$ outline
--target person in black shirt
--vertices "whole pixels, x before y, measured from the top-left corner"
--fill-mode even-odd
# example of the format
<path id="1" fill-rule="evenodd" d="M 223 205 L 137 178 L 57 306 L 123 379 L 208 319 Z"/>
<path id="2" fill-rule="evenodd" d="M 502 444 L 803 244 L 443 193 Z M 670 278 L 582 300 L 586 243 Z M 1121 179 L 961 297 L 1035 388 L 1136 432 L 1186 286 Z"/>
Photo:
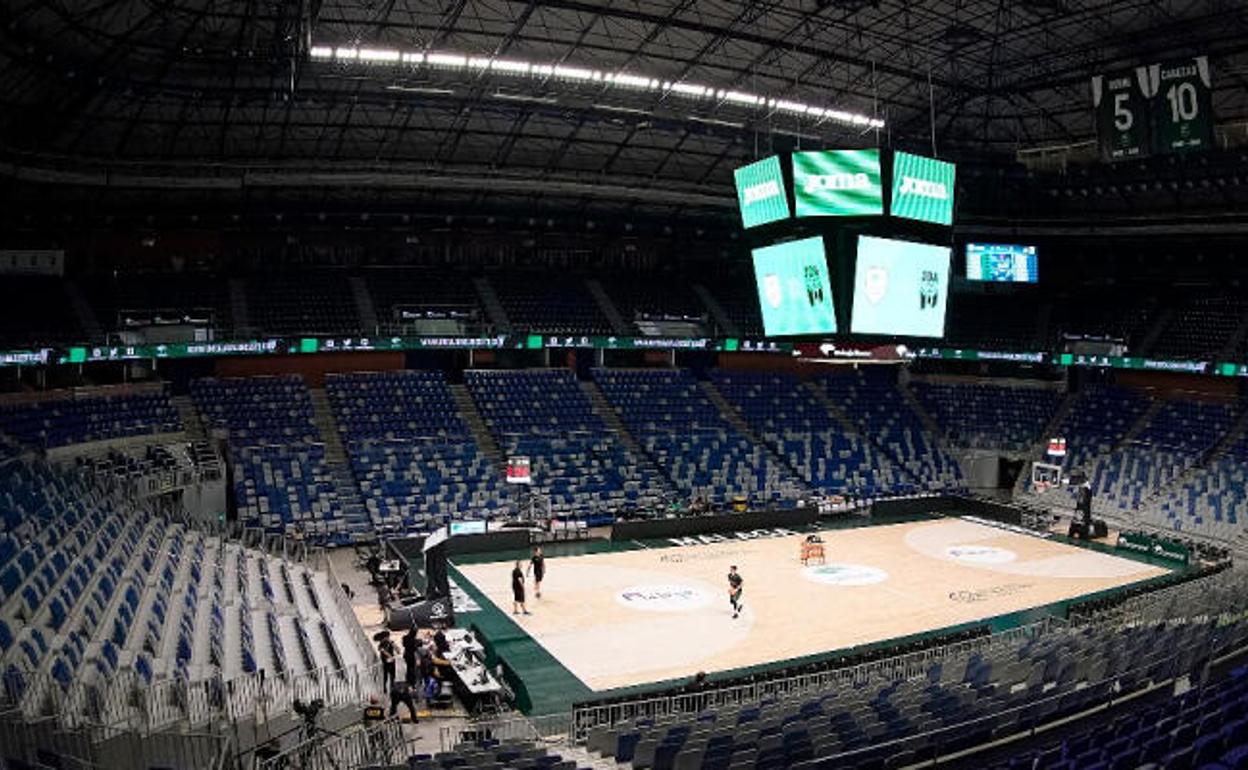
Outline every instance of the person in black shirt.
<path id="1" fill-rule="evenodd" d="M 388 634 L 381 639 L 378 645 L 378 650 L 381 658 L 383 671 L 383 686 L 389 688 L 393 686 L 396 678 L 396 658 L 398 651 L 396 646 Z"/>
<path id="2" fill-rule="evenodd" d="M 444 626 L 440 625 L 436 627 L 433 637 L 434 648 L 436 652 L 443 656 L 450 651 L 450 644 L 445 634 Z"/>
<path id="3" fill-rule="evenodd" d="M 732 565 L 728 574 L 729 592 L 730 603 L 733 610 L 733 619 L 737 618 L 743 606 L 741 599 L 743 594 L 743 579 L 737 571 L 737 567 Z"/>
<path id="4" fill-rule="evenodd" d="M 529 569 L 533 575 L 535 592 L 535 597 L 541 599 L 541 586 L 544 576 L 545 570 L 544 557 L 541 547 L 537 546 L 534 550 Z"/>
<path id="5" fill-rule="evenodd" d="M 405 666 L 405 681 L 409 688 L 414 687 L 418 677 L 417 660 L 418 638 L 414 624 L 402 638 L 402 655 Z"/>
<path id="6" fill-rule="evenodd" d="M 416 704 L 413 695 L 413 689 L 407 682 L 397 681 L 391 684 L 390 695 L 389 715 L 394 716 L 400 703 L 406 705 L 409 712 L 411 724 L 419 722 Z"/>
<path id="7" fill-rule="evenodd" d="M 526 616 L 531 614 L 525 605 L 525 597 L 524 574 L 521 566 L 521 562 L 517 559 L 512 574 L 513 606 L 513 615 L 522 613 Z"/>

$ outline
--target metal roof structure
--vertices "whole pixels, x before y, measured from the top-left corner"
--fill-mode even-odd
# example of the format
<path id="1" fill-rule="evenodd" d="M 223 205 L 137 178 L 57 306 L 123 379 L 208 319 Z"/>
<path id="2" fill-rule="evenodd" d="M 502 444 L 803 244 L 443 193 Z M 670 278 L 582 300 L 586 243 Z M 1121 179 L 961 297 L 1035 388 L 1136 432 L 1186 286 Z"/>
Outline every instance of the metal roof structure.
<path id="1" fill-rule="evenodd" d="M 1084 143 L 1094 136 L 1087 81 L 1094 74 L 1170 58 L 1208 54 L 1214 70 L 1214 110 L 1219 119 L 1248 118 L 1248 5 L 1232 0 L 789 0 L 758 2 L 700 0 L 8 0 L 0 5 L 0 173 L 36 181 L 120 188 L 216 189 L 401 188 L 468 204 L 488 195 L 596 199 L 637 206 L 720 207 L 731 205 L 731 169 L 780 147 L 904 146 L 953 157 L 1011 158 L 1020 147 Z"/>

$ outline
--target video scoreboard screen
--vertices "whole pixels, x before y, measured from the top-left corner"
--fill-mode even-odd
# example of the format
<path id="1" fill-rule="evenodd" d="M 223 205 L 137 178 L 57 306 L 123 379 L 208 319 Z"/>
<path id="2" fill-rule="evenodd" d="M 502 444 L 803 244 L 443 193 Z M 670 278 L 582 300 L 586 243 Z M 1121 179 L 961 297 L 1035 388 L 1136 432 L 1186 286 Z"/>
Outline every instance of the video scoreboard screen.
<path id="1" fill-rule="evenodd" d="M 794 152 L 793 157 L 795 212 L 798 217 L 821 216 L 864 216 L 883 214 L 880 157 L 879 149 Z"/>
<path id="2" fill-rule="evenodd" d="M 743 227 L 749 228 L 785 219 L 791 215 L 779 158 L 772 156 L 736 169 L 734 175 Z"/>
<path id="3" fill-rule="evenodd" d="M 899 151 L 894 154 L 892 193 L 890 212 L 892 216 L 943 225 L 951 225 L 953 220 L 956 166 L 951 163 Z"/>
<path id="4" fill-rule="evenodd" d="M 753 250 L 753 262 L 765 335 L 776 336 L 835 333 L 837 329 L 832 290 L 823 240 L 820 236 Z"/>
<path id="5" fill-rule="evenodd" d="M 1036 247 L 1032 245 L 1002 244 L 985 244 L 967 243 L 966 248 L 966 263 L 967 279 L 975 281 L 1025 283 L 1036 283 L 1038 279 L 1038 268 Z"/>
<path id="6" fill-rule="evenodd" d="M 851 320 L 852 333 L 918 337 L 942 337 L 944 332 L 949 280 L 951 250 L 947 247 L 861 235 L 858 241 Z"/>

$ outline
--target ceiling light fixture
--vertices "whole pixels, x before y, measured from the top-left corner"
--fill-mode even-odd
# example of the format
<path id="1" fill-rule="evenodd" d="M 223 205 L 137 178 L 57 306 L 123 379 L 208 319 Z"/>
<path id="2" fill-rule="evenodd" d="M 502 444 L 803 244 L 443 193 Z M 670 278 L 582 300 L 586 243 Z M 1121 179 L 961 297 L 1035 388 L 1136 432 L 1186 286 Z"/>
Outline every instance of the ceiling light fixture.
<path id="1" fill-rule="evenodd" d="M 870 129 L 882 129 L 886 123 L 881 119 L 843 110 L 820 107 L 790 100 L 779 100 L 744 91 L 724 90 L 696 83 L 664 81 L 629 72 L 609 72 L 586 67 L 563 64 L 541 64 L 489 57 L 471 57 L 458 53 L 441 51 L 415 52 L 345 46 L 338 47 L 319 45 L 310 48 L 310 57 L 316 61 L 359 62 L 374 65 L 426 66 L 441 70 L 470 70 L 520 78 L 554 79 L 577 83 L 593 83 L 608 87 L 647 91 L 694 101 L 718 102 L 746 108 L 762 109 L 769 112 L 807 117 L 819 122 L 828 121 Z M 549 98 L 494 94 L 496 98 L 545 102 L 554 101 Z M 740 124 L 704 119 L 702 121 L 736 126 Z"/>

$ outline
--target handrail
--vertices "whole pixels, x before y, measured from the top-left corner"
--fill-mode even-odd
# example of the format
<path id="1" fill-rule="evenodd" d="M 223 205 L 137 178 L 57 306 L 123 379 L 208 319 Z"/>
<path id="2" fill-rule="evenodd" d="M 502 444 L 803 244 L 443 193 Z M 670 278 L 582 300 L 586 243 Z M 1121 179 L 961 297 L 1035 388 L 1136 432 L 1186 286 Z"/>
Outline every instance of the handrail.
<path id="1" fill-rule="evenodd" d="M 398 761 L 406 745 L 401 724 L 397 716 L 393 716 L 360 730 L 337 734 L 315 735 L 300 742 L 261 762 L 257 770 L 285 770 L 289 768 L 354 768 L 372 764 L 388 764 Z"/>

